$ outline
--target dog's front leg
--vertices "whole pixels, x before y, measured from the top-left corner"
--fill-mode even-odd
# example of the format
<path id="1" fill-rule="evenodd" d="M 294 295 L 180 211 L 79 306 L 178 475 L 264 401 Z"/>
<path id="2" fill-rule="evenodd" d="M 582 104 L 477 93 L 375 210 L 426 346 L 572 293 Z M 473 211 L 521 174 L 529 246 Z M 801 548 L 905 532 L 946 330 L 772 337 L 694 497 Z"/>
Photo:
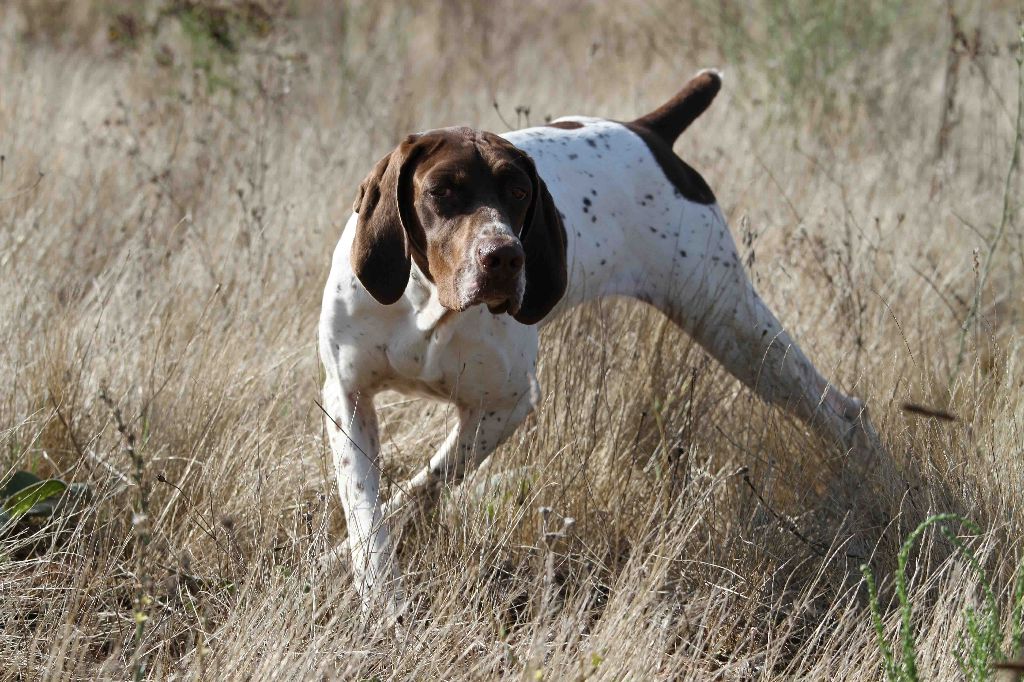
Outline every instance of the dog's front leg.
<path id="1" fill-rule="evenodd" d="M 503 409 L 485 409 L 481 407 L 460 407 L 458 423 L 438 451 L 424 468 L 400 486 L 399 490 L 386 504 L 385 518 L 391 520 L 411 509 L 411 502 L 420 502 L 426 510 L 435 503 L 444 486 L 456 486 L 469 473 L 482 463 L 521 424 L 532 409 L 531 401 L 524 396 L 521 400 Z"/>
<path id="2" fill-rule="evenodd" d="M 329 383 L 324 392 L 327 425 L 341 502 L 345 513 L 355 584 L 367 609 L 378 599 L 384 599 L 388 610 L 397 615 L 401 613 L 403 600 L 389 532 L 381 509 L 378 424 L 371 394 L 343 388 Z"/>

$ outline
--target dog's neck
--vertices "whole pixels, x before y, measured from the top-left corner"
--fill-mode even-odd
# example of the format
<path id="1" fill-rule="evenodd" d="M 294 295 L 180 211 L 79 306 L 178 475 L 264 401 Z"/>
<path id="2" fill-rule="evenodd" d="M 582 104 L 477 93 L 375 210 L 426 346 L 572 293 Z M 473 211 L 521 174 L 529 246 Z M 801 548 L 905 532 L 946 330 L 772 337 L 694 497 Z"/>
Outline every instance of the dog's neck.
<path id="1" fill-rule="evenodd" d="M 414 260 L 411 265 L 410 277 L 405 294 L 416 312 L 416 328 L 428 336 L 446 322 L 450 321 L 458 313 L 442 306 L 439 300 L 437 288 L 418 267 Z"/>

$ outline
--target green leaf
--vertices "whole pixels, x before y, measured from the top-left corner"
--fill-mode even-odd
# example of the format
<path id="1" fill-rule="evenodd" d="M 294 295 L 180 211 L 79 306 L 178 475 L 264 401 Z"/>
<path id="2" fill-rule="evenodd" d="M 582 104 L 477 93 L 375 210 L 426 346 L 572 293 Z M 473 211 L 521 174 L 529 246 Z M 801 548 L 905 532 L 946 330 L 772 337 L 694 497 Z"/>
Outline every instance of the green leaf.
<path id="1" fill-rule="evenodd" d="M 8 498 L 20 491 L 34 484 L 42 482 L 42 479 L 28 471 L 18 470 L 6 482 L 2 489 L 0 489 L 0 498 Z"/>
<path id="2" fill-rule="evenodd" d="M 58 496 L 66 490 L 67 486 L 64 482 L 56 479 L 51 479 L 32 484 L 19 490 L 13 495 L 4 500 L 3 505 L 4 510 L 15 520 L 27 514 L 48 514 L 53 512 L 52 502 L 48 506 L 39 504 L 46 502 L 49 498 Z"/>
<path id="3" fill-rule="evenodd" d="M 54 515 L 58 499 L 56 498 L 47 498 L 34 504 L 25 512 L 25 516 L 42 516 L 49 517 Z"/>

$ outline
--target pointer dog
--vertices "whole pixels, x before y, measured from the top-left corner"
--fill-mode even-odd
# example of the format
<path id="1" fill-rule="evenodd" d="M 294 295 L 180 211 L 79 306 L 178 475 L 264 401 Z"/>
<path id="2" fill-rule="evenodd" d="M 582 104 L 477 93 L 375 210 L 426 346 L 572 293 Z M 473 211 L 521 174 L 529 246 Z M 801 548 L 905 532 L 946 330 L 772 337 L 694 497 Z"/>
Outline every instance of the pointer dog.
<path id="1" fill-rule="evenodd" d="M 386 519 L 412 497 L 457 481 L 491 454 L 531 412 L 540 393 L 536 375 L 538 328 L 584 300 L 611 295 L 633 296 L 656 307 L 699 342 L 724 367 L 766 401 L 784 407 L 833 442 L 849 443 L 863 409 L 859 400 L 841 394 L 822 377 L 752 288 L 716 199 L 701 176 L 672 152 L 673 142 L 710 104 L 722 84 L 718 72 L 702 71 L 662 107 L 628 124 L 580 115 L 501 135 L 464 128 L 444 128 L 411 135 L 375 165 L 363 182 L 336 250 L 324 294 L 318 341 L 326 375 L 323 402 L 339 490 L 346 517 L 355 582 L 366 606 L 378 595 L 399 612 L 403 601 Z M 459 421 L 441 448 L 386 506 L 381 501 L 378 456 L 380 445 L 374 395 L 385 388 L 454 403 Z"/>

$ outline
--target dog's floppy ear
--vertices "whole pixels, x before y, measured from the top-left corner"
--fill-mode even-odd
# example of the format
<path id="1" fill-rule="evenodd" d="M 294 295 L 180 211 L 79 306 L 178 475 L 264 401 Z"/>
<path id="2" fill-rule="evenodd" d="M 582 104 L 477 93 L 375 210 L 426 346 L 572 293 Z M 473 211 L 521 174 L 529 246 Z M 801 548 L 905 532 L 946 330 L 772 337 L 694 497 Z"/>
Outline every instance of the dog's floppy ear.
<path id="1" fill-rule="evenodd" d="M 377 163 L 361 184 L 353 209 L 358 215 L 357 225 L 350 257 L 354 272 L 367 291 L 379 302 L 386 305 L 395 303 L 404 293 L 410 274 L 410 258 L 408 230 L 416 215 L 413 207 L 412 168 L 417 153 L 416 136 L 410 136 L 396 149 Z"/>
<path id="2" fill-rule="evenodd" d="M 567 268 L 566 235 L 560 215 L 544 182 L 539 176 L 531 159 L 526 158 L 533 184 L 532 196 L 520 237 L 525 253 L 525 290 L 520 308 L 513 318 L 524 324 L 536 324 L 550 312 L 565 294 L 568 281 Z"/>

